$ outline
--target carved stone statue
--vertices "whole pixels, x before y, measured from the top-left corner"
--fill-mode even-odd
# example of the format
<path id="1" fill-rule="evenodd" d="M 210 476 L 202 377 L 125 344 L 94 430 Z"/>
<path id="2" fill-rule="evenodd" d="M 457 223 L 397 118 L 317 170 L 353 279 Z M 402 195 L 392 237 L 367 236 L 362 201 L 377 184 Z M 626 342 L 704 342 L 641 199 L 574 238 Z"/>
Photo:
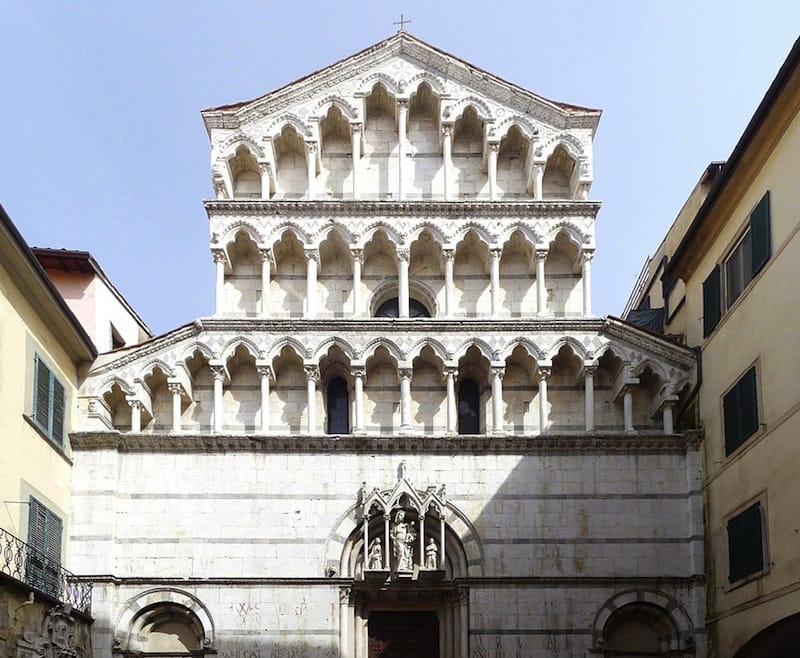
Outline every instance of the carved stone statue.
<path id="1" fill-rule="evenodd" d="M 427 546 L 425 548 L 425 569 L 438 569 L 438 547 L 433 538 L 429 538 Z"/>
<path id="2" fill-rule="evenodd" d="M 396 513 L 390 534 L 392 545 L 393 560 L 395 571 L 413 571 L 413 552 L 412 548 L 416 535 L 412 522 L 405 522 L 405 512 L 401 510 Z"/>
<path id="3" fill-rule="evenodd" d="M 368 555 L 368 569 L 373 570 L 381 570 L 383 566 L 382 547 L 380 539 L 376 538 L 370 544 Z"/>

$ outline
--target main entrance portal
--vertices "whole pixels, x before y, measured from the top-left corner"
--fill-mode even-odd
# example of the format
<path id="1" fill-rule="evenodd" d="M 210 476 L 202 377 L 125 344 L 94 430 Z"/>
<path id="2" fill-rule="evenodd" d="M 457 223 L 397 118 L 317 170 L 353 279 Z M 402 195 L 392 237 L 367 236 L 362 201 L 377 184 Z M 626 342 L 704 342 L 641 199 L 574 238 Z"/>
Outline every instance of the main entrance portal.
<path id="1" fill-rule="evenodd" d="M 369 647 L 368 658 L 439 658 L 439 632 L 437 615 L 433 612 L 371 612 L 368 622 Z"/>

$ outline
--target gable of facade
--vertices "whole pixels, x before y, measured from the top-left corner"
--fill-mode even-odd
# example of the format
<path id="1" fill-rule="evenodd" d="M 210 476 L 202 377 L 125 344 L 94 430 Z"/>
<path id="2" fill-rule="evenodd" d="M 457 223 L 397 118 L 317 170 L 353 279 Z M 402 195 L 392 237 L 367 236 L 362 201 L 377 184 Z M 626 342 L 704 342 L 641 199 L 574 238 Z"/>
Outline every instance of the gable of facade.
<path id="1" fill-rule="evenodd" d="M 704 655 L 702 528 L 698 438 L 674 424 L 673 409 L 684 404 L 696 380 L 693 352 L 615 318 L 599 319 L 591 311 L 591 268 L 598 203 L 587 199 L 592 173 L 592 139 L 600 112 L 553 102 L 522 90 L 401 32 L 365 51 L 253 101 L 206 110 L 216 198 L 205 202 L 216 274 L 216 313 L 139 345 L 98 356 L 79 392 L 82 429 L 72 437 L 80 452 L 73 486 L 89 516 L 73 532 L 84 573 L 113 575 L 96 579 L 104 600 L 101 646 L 122 653 L 244 651 L 373 657 L 394 648 L 409 655 L 449 656 L 607 650 Z"/>

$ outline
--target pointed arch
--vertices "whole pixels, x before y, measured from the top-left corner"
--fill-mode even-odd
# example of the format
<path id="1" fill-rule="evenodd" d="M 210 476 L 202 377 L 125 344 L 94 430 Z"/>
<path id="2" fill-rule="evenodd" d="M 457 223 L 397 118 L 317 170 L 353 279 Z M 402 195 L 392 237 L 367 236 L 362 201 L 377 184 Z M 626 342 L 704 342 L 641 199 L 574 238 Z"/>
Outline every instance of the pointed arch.
<path id="1" fill-rule="evenodd" d="M 488 104 L 483 100 L 476 96 L 467 96 L 457 101 L 452 105 L 445 108 L 444 117 L 447 122 L 455 122 L 462 117 L 468 107 L 472 107 L 481 121 L 486 122 L 492 122 L 494 118 Z"/>
<path id="2" fill-rule="evenodd" d="M 261 348 L 257 345 L 255 341 L 245 335 L 240 335 L 226 342 L 220 351 L 220 359 L 226 362 L 232 357 L 238 347 L 241 346 L 255 359 L 259 359 L 262 352 Z"/>
<path id="3" fill-rule="evenodd" d="M 584 244 L 589 242 L 588 236 L 576 225 L 571 222 L 564 220 L 553 225 L 545 236 L 545 241 L 548 245 L 555 240 L 560 233 L 564 233 L 575 246 L 579 253 L 583 252 Z"/>
<path id="4" fill-rule="evenodd" d="M 314 241 L 309 233 L 297 222 L 289 220 L 278 225 L 273 230 L 266 242 L 271 248 L 284 237 L 287 232 L 293 232 L 300 242 L 307 246 L 312 245 Z"/>
<path id="5" fill-rule="evenodd" d="M 405 360 L 405 354 L 394 342 L 384 337 L 383 337 L 370 340 L 364 347 L 359 355 L 362 361 L 366 361 L 375 354 L 376 350 L 380 347 L 384 347 L 390 355 L 399 363 Z"/>
<path id="6" fill-rule="evenodd" d="M 509 130 L 515 126 L 519 129 L 523 136 L 530 142 L 535 141 L 539 134 L 538 128 L 530 121 L 522 116 L 514 115 L 502 121 L 494 127 L 495 135 L 495 139 L 501 139 L 506 136 Z"/>
<path id="7" fill-rule="evenodd" d="M 406 84 L 406 91 L 409 97 L 418 92 L 419 87 L 426 82 L 433 92 L 440 97 L 447 93 L 446 87 L 444 81 L 440 78 L 426 71 L 421 71 L 412 77 Z"/>
<path id="8" fill-rule="evenodd" d="M 423 221 L 412 226 L 408 234 L 407 241 L 410 244 L 417 239 L 423 232 L 429 232 L 442 248 L 448 242 L 448 238 L 443 231 L 441 227 L 430 221 Z"/>
<path id="9" fill-rule="evenodd" d="M 361 80 L 358 92 L 368 96 L 377 84 L 383 84 L 387 91 L 396 97 L 397 95 L 403 93 L 400 89 L 398 81 L 387 74 L 383 72 L 376 72 L 369 75 Z"/>
<path id="10" fill-rule="evenodd" d="M 574 160 L 577 163 L 580 157 L 584 156 L 584 148 L 582 142 L 576 137 L 570 133 L 563 132 L 555 135 L 542 145 L 541 151 L 537 151 L 537 157 L 545 159 L 552 155 L 556 148 L 561 145 Z"/>
<path id="11" fill-rule="evenodd" d="M 638 377 L 648 368 L 661 380 L 662 384 L 670 382 L 671 378 L 665 366 L 661 363 L 649 357 L 644 357 L 635 367 L 632 371 L 632 376 Z"/>
<path id="12" fill-rule="evenodd" d="M 471 221 L 462 225 L 453 236 L 452 242 L 456 245 L 460 242 L 465 239 L 468 233 L 473 232 L 489 249 L 496 241 L 496 237 L 490 233 L 486 227 L 476 222 Z"/>
<path id="13" fill-rule="evenodd" d="M 342 115 L 352 122 L 360 121 L 357 109 L 352 105 L 346 101 L 343 97 L 335 95 L 328 95 L 317 103 L 314 109 L 313 114 L 320 119 L 326 116 L 331 107 L 338 108 Z"/>
<path id="14" fill-rule="evenodd" d="M 514 233 L 519 232 L 534 250 L 544 241 L 543 235 L 537 231 L 537 226 L 520 221 L 515 224 L 511 224 L 507 226 L 503 225 L 503 232 L 498 235 L 498 242 L 503 244 L 511 239 Z"/>
<path id="15" fill-rule="evenodd" d="M 501 360 L 507 359 L 518 346 L 523 348 L 526 353 L 538 363 L 547 360 L 545 352 L 535 343 L 529 338 L 523 336 L 519 336 L 507 343 L 504 347 L 501 354 Z"/>
<path id="16" fill-rule="evenodd" d="M 216 355 L 212 348 L 204 343 L 197 341 L 188 346 L 181 354 L 180 362 L 184 364 L 193 357 L 196 352 L 200 352 L 207 360 L 211 360 L 216 359 Z"/>
<path id="17" fill-rule="evenodd" d="M 318 362 L 328 351 L 334 345 L 340 348 L 346 357 L 352 361 L 356 358 L 356 351 L 354 347 L 342 338 L 337 336 L 325 338 L 313 351 L 313 359 Z"/>
<path id="18" fill-rule="evenodd" d="M 146 376 L 151 375 L 156 367 L 157 367 L 163 372 L 166 377 L 174 377 L 174 369 L 161 358 L 153 358 L 145 363 L 139 370 L 137 378 L 143 380 Z"/>
<path id="19" fill-rule="evenodd" d="M 345 223 L 334 220 L 326 224 L 320 229 L 313 240 L 313 246 L 317 248 L 334 233 L 338 234 L 346 244 L 355 243 L 357 236 Z"/>
<path id="20" fill-rule="evenodd" d="M 116 384 L 125 395 L 135 395 L 135 389 L 133 385 L 129 383 L 117 375 L 113 375 L 101 381 L 99 385 L 94 388 L 94 395 L 97 397 L 102 397 L 105 393 L 110 392 L 114 385 Z"/>
<path id="21" fill-rule="evenodd" d="M 267 359 L 270 363 L 281 354 L 282 350 L 286 347 L 288 347 L 295 353 L 297 357 L 303 361 L 305 361 L 308 350 L 302 342 L 295 338 L 290 336 L 286 336 L 276 340 L 267 351 Z"/>
<path id="22" fill-rule="evenodd" d="M 466 355 L 469 348 L 474 346 L 491 364 L 495 357 L 495 351 L 485 340 L 474 337 L 464 341 L 454 350 L 452 355 L 454 360 L 458 360 Z"/>
<path id="23" fill-rule="evenodd" d="M 571 336 L 563 336 L 554 342 L 546 352 L 545 355 L 545 360 L 550 361 L 556 356 L 557 356 L 561 348 L 565 346 L 569 347 L 573 352 L 581 361 L 585 361 L 587 356 L 587 349 L 578 340 Z"/>
<path id="24" fill-rule="evenodd" d="M 241 132 L 237 132 L 225 140 L 219 147 L 219 157 L 223 158 L 226 162 L 233 157 L 240 146 L 244 146 L 248 148 L 256 158 L 263 159 L 267 156 L 264 150 L 254 138 Z"/>
<path id="25" fill-rule="evenodd" d="M 404 242 L 403 237 L 397 229 L 390 224 L 382 220 L 379 220 L 367 226 L 362 232 L 360 240 L 358 241 L 359 247 L 365 247 L 368 242 L 373 238 L 378 231 L 383 230 L 391 241 L 397 246 L 401 246 Z"/>
<path id="26" fill-rule="evenodd" d="M 408 351 L 406 357 L 409 362 L 419 356 L 421 352 L 426 346 L 431 348 L 436 356 L 445 364 L 450 360 L 451 356 L 444 345 L 438 340 L 430 336 L 427 336 L 414 343 Z"/>
<path id="27" fill-rule="evenodd" d="M 265 132 L 270 137 L 274 140 L 276 137 L 280 136 L 284 127 L 291 126 L 301 138 L 309 138 L 313 137 L 314 133 L 311 125 L 305 122 L 302 118 L 295 114 L 291 113 L 286 113 L 274 119 Z"/>
<path id="28" fill-rule="evenodd" d="M 238 220 L 229 224 L 224 227 L 224 233 L 218 237 L 217 244 L 221 245 L 226 249 L 228 244 L 235 241 L 236 237 L 240 232 L 244 232 L 252 241 L 258 245 L 263 244 L 263 235 L 254 224 L 246 220 Z"/>

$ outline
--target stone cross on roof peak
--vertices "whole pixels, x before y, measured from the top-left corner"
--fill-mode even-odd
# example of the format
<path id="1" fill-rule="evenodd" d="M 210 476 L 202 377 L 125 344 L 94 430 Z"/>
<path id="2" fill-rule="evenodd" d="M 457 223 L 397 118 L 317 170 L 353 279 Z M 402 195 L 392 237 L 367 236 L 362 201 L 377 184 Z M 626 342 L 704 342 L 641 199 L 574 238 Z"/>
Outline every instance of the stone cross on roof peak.
<path id="1" fill-rule="evenodd" d="M 400 21 L 396 21 L 392 23 L 395 25 L 399 25 L 398 32 L 405 32 L 405 25 L 411 22 L 410 18 L 409 20 L 404 18 L 404 14 L 401 13 Z"/>

